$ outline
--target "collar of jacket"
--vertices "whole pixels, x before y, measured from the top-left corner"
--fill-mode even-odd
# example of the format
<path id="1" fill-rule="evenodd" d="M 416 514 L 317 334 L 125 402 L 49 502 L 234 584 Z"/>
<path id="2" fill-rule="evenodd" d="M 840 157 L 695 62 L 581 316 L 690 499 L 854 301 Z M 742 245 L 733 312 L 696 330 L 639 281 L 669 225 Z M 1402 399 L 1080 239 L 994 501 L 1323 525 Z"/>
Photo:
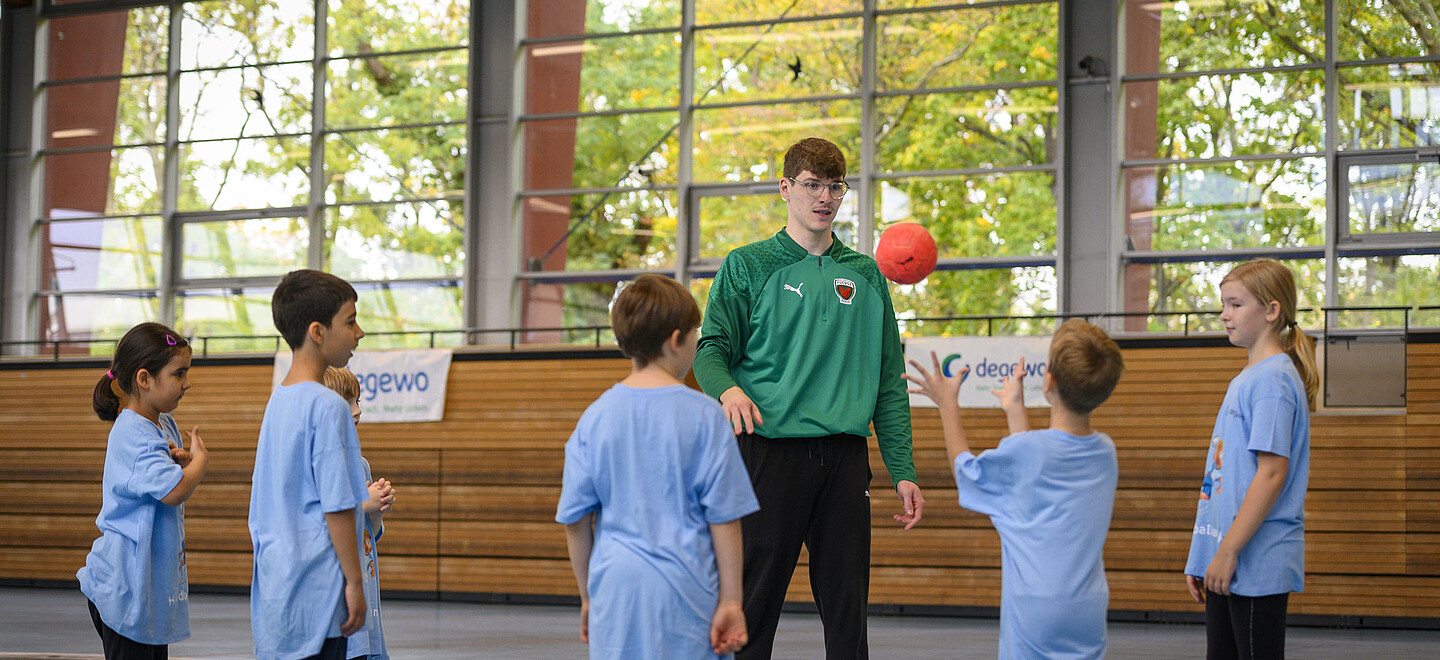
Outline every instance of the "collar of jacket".
<path id="1" fill-rule="evenodd" d="M 812 255 L 795 241 L 783 227 L 777 233 L 775 237 L 785 249 L 798 257 L 803 259 Z M 832 243 L 821 256 L 830 257 L 833 261 L 837 257 L 840 250 L 845 248 L 832 229 L 831 235 Z"/>

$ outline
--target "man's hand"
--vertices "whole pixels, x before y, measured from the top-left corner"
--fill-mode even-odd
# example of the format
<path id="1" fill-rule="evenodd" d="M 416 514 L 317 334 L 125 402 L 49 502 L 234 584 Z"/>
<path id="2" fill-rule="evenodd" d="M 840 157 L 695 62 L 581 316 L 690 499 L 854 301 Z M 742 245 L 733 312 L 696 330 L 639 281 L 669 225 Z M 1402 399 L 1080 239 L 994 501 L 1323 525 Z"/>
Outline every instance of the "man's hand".
<path id="1" fill-rule="evenodd" d="M 719 400 L 727 418 L 731 422 L 734 433 L 738 435 L 742 433 L 753 433 L 756 426 L 763 425 L 763 419 L 757 406 L 739 386 L 733 386 L 721 394 Z"/>
<path id="2" fill-rule="evenodd" d="M 905 525 L 904 529 L 908 530 L 914 527 L 922 518 L 925 501 L 918 485 L 912 481 L 902 480 L 896 485 L 896 492 L 901 502 L 904 513 L 895 515 L 893 519 Z"/>

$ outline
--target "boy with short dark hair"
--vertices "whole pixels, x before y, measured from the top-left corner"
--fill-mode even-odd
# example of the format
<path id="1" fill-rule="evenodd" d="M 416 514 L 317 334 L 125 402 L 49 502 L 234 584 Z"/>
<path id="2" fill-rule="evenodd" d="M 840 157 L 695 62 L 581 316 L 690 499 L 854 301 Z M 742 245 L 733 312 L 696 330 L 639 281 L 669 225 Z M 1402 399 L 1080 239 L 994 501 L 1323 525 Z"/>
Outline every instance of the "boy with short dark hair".
<path id="1" fill-rule="evenodd" d="M 358 439 L 347 402 L 321 382 L 327 366 L 344 367 L 364 334 L 356 319 L 357 292 L 347 282 L 330 274 L 312 270 L 296 270 L 283 277 L 272 297 L 272 315 L 276 326 L 294 353 L 291 368 L 267 403 L 257 444 L 249 513 L 254 562 L 251 590 L 251 616 L 255 655 L 262 660 L 345 659 L 346 637 L 363 627 L 366 611 L 358 549 L 363 528 L 360 506 L 368 497 Z"/>
<path id="2" fill-rule="evenodd" d="M 659 659 L 728 656 L 748 641 L 742 604 L 742 538 L 740 518 L 759 508 L 724 412 L 714 400 L 686 386 L 682 381 L 694 361 L 700 312 L 690 292 L 673 279 L 644 274 L 621 292 L 612 306 L 612 327 L 620 348 L 632 361 L 632 373 L 588 406 L 566 446 L 563 486 L 555 521 L 566 525 L 567 543 L 582 602 L 581 637 L 589 643 L 591 658 Z"/>
<path id="3" fill-rule="evenodd" d="M 1024 359 L 997 394 L 1011 433 L 994 449 L 972 454 L 962 426 L 957 394 L 968 368 L 946 378 L 933 351 L 933 373 L 910 361 L 921 376 L 904 375 L 918 386 L 908 391 L 931 397 L 939 407 L 947 451 L 963 507 L 989 516 L 1002 541 L 1001 658 L 1104 658 L 1106 647 L 1106 617 L 1109 593 L 1101 556 L 1109 527 L 1118 473 L 1114 442 L 1090 426 L 1090 413 L 1108 398 L 1125 370 L 1119 348 L 1100 328 L 1076 318 L 1062 324 L 1053 335 L 1042 391 L 1051 405 L 1051 428 L 1030 432 L 1023 399 Z"/>

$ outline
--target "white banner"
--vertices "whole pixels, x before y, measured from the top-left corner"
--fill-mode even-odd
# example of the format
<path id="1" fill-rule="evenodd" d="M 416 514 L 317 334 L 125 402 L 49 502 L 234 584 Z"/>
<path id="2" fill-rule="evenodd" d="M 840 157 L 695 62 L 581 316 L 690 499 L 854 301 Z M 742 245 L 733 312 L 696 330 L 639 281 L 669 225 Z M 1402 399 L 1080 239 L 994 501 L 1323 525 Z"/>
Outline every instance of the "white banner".
<path id="1" fill-rule="evenodd" d="M 356 351 L 347 366 L 359 380 L 361 391 L 359 402 L 362 410 L 361 422 L 414 422 L 442 420 L 452 353 L 450 349 Z M 292 355 L 288 350 L 276 353 L 272 389 L 278 387 L 291 365 Z"/>
<path id="2" fill-rule="evenodd" d="M 1042 393 L 1043 376 L 1047 367 L 1050 337 L 978 337 L 916 338 L 905 340 L 905 355 L 907 371 L 918 376 L 909 361 L 914 360 L 930 371 L 932 367 L 931 351 L 940 359 L 942 371 L 950 377 L 968 367 L 970 371 L 961 382 L 958 398 L 961 407 L 984 408 L 999 408 L 999 400 L 993 393 L 1001 388 L 1005 379 L 1013 374 L 1021 357 L 1025 360 L 1024 400 L 1027 407 L 1049 407 Z M 918 394 L 910 394 L 911 407 L 937 407 L 929 397 Z"/>

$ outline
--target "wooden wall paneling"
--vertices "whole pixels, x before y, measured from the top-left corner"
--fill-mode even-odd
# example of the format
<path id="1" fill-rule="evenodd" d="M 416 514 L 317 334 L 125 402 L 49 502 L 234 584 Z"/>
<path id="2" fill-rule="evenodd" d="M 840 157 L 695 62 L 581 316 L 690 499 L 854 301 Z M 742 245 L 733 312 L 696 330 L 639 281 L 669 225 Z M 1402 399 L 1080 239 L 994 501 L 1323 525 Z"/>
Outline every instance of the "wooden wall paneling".
<path id="1" fill-rule="evenodd" d="M 568 559 L 506 558 L 478 557 L 453 557 L 441 555 L 439 559 L 439 584 L 441 590 L 458 592 L 574 596 L 579 595 Z"/>
<path id="2" fill-rule="evenodd" d="M 586 406 L 630 370 L 623 359 L 545 359 L 454 362 L 444 421 L 421 424 L 361 424 L 361 446 L 376 475 L 394 480 L 400 494 L 379 546 L 383 589 L 570 596 L 577 593 L 564 548 L 563 527 L 553 522 L 563 466 L 563 445 Z M 1440 609 L 1440 343 L 1409 345 L 1408 404 L 1404 414 L 1325 412 L 1312 416 L 1312 473 L 1307 504 L 1307 590 L 1293 598 L 1291 612 L 1320 615 L 1434 617 Z M 1127 373 L 1111 399 L 1095 413 L 1095 426 L 1116 440 L 1122 472 L 1105 553 L 1114 609 L 1199 612 L 1180 579 L 1210 430 L 1227 384 L 1244 365 L 1244 351 L 1221 347 L 1125 349 Z M 0 412 L 0 498 L 33 502 L 26 510 L 0 514 L 0 578 L 72 580 L 93 538 L 108 425 L 94 418 L 88 396 L 100 372 L 92 368 L 0 369 L 0 383 L 14 403 Z M 917 470 L 928 501 L 922 526 L 905 533 L 890 518 L 899 508 L 872 437 L 872 603 L 997 607 L 1000 599 L 999 540 L 987 519 L 959 507 L 935 409 L 913 410 Z M 182 427 L 198 423 L 213 455 L 207 477 L 186 507 L 191 583 L 242 586 L 249 583 L 248 501 L 254 442 L 269 390 L 271 367 L 212 363 L 194 369 L 194 386 L 175 415 Z M 1007 432 L 999 410 L 965 410 L 966 430 L 977 450 L 994 447 Z M 789 597 L 809 602 L 808 556 L 802 552 Z M 1030 410 L 1032 428 L 1048 425 L 1048 411 Z M 531 385 L 543 377 L 543 396 Z"/>
<path id="3" fill-rule="evenodd" d="M 83 566 L 90 547 L 87 542 L 83 547 L 32 547 L 0 545 L 0 579 L 41 580 L 75 580 L 76 572 Z"/>
<path id="4" fill-rule="evenodd" d="M 1407 576 L 1440 577 L 1440 344 L 1407 345 L 1407 478 L 1404 509 L 1407 522 Z M 1435 598 L 1417 598 L 1416 602 L 1435 603 Z"/>

